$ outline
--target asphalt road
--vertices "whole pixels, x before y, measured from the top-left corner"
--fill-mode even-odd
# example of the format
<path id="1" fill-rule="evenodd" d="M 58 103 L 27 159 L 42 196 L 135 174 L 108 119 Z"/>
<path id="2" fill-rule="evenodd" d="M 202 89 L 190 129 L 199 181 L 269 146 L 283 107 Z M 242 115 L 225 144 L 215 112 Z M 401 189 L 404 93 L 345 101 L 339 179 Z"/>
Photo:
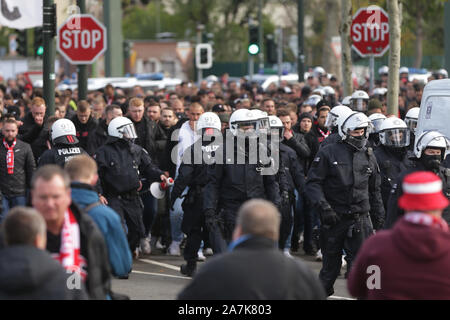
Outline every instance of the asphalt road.
<path id="1" fill-rule="evenodd" d="M 113 279 L 113 291 L 127 295 L 134 300 L 174 300 L 179 292 L 188 284 L 191 278 L 183 276 L 179 271 L 180 267 L 184 262 L 183 257 L 170 256 L 165 254 L 160 250 L 153 250 L 152 254 L 143 257 L 133 262 L 133 270 L 128 280 Z M 350 300 L 351 298 L 346 288 L 346 281 L 343 277 L 346 268 L 342 268 L 342 275 L 337 280 L 335 284 L 335 294 L 328 299 Z M 322 263 L 317 261 L 313 257 L 304 255 L 302 252 L 293 254 L 295 259 L 302 259 L 314 272 L 319 273 Z M 201 267 L 203 262 L 199 262 L 197 267 Z"/>

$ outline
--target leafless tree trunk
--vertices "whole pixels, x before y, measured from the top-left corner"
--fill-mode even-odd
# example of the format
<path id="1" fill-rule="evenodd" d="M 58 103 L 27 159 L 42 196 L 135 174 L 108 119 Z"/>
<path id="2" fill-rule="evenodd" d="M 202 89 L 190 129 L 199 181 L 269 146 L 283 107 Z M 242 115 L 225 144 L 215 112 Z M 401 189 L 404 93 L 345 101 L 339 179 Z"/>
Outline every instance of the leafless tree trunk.
<path id="1" fill-rule="evenodd" d="M 342 73 L 343 91 L 343 95 L 346 96 L 350 95 L 353 91 L 352 78 L 352 71 L 351 48 L 351 44 L 350 31 L 352 20 L 352 0 L 342 0 L 341 21 L 340 29 L 341 43 L 341 53 Z"/>
<path id="2" fill-rule="evenodd" d="M 331 73 L 337 76 L 341 74 L 341 61 L 335 56 L 331 47 L 332 38 L 335 36 L 339 36 L 340 12 L 340 1 L 330 0 L 325 0 L 325 10 L 327 13 L 328 18 L 327 21 L 325 36 L 323 48 L 322 62 L 322 66 L 325 68 L 326 72 Z"/>
<path id="3" fill-rule="evenodd" d="M 398 74 L 400 66 L 401 42 L 401 5 L 399 4 L 400 0 L 391 0 L 387 2 L 389 18 L 390 45 L 389 54 L 389 72 L 388 83 L 387 106 L 387 110 L 388 114 L 398 115 L 398 106 L 399 84 L 399 76 Z"/>
<path id="4" fill-rule="evenodd" d="M 424 25 L 423 11 L 419 10 L 418 9 L 416 18 L 417 18 L 416 30 L 415 35 L 416 35 L 415 48 L 415 53 L 414 68 L 420 68 L 422 62 L 423 54 L 423 48 L 424 32 L 424 28 L 423 23 Z"/>

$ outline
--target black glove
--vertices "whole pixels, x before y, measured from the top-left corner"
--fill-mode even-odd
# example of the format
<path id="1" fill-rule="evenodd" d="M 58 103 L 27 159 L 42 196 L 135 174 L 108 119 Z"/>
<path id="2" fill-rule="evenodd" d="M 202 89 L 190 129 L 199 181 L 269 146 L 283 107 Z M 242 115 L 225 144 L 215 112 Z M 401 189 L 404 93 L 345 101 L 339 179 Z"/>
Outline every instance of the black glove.
<path id="1" fill-rule="evenodd" d="M 205 226 L 207 227 L 208 231 L 213 231 L 216 227 L 216 219 L 217 221 L 216 213 L 214 209 L 206 209 L 204 213 L 205 219 Z"/>
<path id="2" fill-rule="evenodd" d="M 373 228 L 373 229 L 377 231 L 383 228 L 385 220 L 381 217 L 377 217 L 373 216 L 375 217 L 371 217 Z"/>
<path id="3" fill-rule="evenodd" d="M 332 226 L 336 224 L 340 221 L 340 219 L 336 213 L 331 207 L 326 207 L 328 208 L 322 208 L 321 213 L 320 211 L 321 220 L 322 224 Z"/>

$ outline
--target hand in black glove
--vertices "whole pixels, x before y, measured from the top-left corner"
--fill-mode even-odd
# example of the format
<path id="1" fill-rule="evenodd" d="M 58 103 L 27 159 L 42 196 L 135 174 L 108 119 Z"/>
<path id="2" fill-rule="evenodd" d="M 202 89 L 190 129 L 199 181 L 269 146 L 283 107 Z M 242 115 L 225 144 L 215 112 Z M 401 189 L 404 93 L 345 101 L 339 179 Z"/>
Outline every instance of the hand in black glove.
<path id="1" fill-rule="evenodd" d="M 381 217 L 372 217 L 371 220 L 372 218 L 373 229 L 377 231 L 383 228 L 385 220 Z"/>
<path id="2" fill-rule="evenodd" d="M 336 213 L 331 207 L 328 207 L 321 210 L 321 218 L 322 224 L 332 226 L 336 224 L 340 221 L 340 219 Z"/>

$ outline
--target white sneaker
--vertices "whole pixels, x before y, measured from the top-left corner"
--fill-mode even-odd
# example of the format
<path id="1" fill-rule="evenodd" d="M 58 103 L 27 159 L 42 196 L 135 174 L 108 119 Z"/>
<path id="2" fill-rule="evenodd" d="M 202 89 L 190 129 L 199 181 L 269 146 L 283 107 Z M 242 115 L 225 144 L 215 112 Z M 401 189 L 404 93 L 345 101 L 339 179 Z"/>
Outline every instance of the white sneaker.
<path id="1" fill-rule="evenodd" d="M 345 255 L 343 255 L 342 258 L 342 263 L 341 267 L 345 267 L 347 264 L 346 260 L 345 259 Z"/>
<path id="2" fill-rule="evenodd" d="M 179 256 L 181 255 L 180 250 L 180 242 L 178 241 L 172 241 L 171 245 L 170 245 L 168 250 L 168 254 L 174 256 Z"/>
<path id="3" fill-rule="evenodd" d="M 322 261 L 323 257 L 322 259 L 322 254 L 320 249 L 319 249 L 316 254 L 316 261 Z"/>
<path id="4" fill-rule="evenodd" d="M 199 249 L 198 253 L 197 254 L 198 257 L 197 258 L 198 261 L 205 261 L 206 259 L 205 255 L 203 253 L 202 249 Z"/>
<path id="5" fill-rule="evenodd" d="M 147 238 L 142 238 L 140 241 L 140 251 L 145 255 L 149 255 L 151 252 L 150 240 L 147 236 Z"/>
<path id="6" fill-rule="evenodd" d="M 302 232 L 299 238 L 299 244 L 303 243 L 304 241 L 303 233 Z"/>
<path id="7" fill-rule="evenodd" d="M 290 250 L 288 249 L 284 249 L 283 252 L 286 257 L 292 258 L 294 257 L 290 254 Z"/>
<path id="8" fill-rule="evenodd" d="M 205 256 L 212 256 L 213 254 L 213 252 L 212 248 L 208 248 L 204 249 L 204 252 L 203 252 Z"/>
<path id="9" fill-rule="evenodd" d="M 164 247 L 161 243 L 161 241 L 162 240 L 158 239 L 155 246 L 156 248 L 161 250 L 165 248 Z"/>

